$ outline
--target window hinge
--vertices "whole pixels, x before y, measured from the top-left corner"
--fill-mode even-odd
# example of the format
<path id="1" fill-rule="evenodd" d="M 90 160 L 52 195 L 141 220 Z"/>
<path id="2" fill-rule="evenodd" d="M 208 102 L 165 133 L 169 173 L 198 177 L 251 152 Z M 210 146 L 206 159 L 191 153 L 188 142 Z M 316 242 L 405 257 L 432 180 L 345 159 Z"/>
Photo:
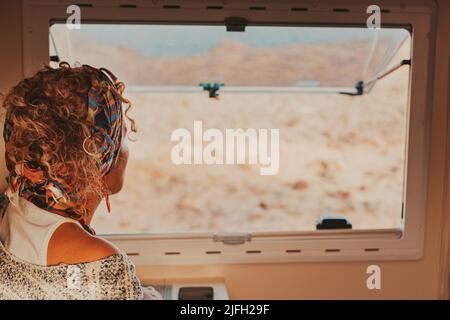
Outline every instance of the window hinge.
<path id="1" fill-rule="evenodd" d="M 251 234 L 249 233 L 230 233 L 228 234 L 214 234 L 213 237 L 213 241 L 216 242 L 222 242 L 225 244 L 232 244 L 230 245 L 241 244 L 251 241 Z"/>

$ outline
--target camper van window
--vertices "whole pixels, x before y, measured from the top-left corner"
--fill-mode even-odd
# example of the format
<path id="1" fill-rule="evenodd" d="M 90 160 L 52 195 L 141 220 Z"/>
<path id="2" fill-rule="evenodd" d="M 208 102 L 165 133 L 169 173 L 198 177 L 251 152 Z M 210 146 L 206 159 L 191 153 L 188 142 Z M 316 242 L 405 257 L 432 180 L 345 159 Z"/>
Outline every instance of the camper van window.
<path id="1" fill-rule="evenodd" d="M 111 198 L 112 215 L 107 215 L 105 207 L 100 209 L 92 225 L 99 233 L 165 233 L 310 231 L 323 228 L 382 229 L 402 229 L 403 215 L 409 82 L 411 46 L 410 33 L 402 28 L 367 29 L 361 27 L 247 26 L 244 31 L 228 32 L 225 26 L 187 25 L 171 25 L 83 24 L 82 29 L 68 30 L 64 24 L 53 24 L 50 29 L 50 64 L 56 66 L 58 61 L 105 67 L 113 71 L 126 86 L 125 95 L 133 104 L 129 114 L 137 121 L 138 132 L 129 143 L 130 157 L 124 190 Z"/>

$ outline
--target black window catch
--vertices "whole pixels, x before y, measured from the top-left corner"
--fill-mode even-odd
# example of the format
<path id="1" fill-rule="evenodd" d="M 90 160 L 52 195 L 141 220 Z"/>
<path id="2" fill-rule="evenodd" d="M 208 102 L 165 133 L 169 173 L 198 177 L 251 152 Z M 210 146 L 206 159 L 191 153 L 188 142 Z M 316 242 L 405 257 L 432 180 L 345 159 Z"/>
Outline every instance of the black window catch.
<path id="1" fill-rule="evenodd" d="M 352 229 L 352 225 L 346 218 L 338 216 L 321 216 L 317 222 L 316 225 L 316 230 L 337 229 Z"/>
<path id="2" fill-rule="evenodd" d="M 225 23 L 227 32 L 245 32 L 245 29 L 248 23 L 248 22 L 245 18 L 239 17 L 229 17 L 225 18 Z"/>

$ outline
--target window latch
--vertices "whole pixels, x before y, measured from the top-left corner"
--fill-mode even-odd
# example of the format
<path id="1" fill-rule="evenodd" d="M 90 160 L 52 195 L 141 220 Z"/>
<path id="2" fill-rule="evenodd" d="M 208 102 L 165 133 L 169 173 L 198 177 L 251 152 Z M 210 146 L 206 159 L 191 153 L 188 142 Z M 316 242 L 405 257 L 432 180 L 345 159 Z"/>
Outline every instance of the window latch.
<path id="1" fill-rule="evenodd" d="M 216 242 L 221 242 L 225 244 L 235 245 L 240 244 L 251 241 L 251 234 L 249 233 L 231 233 L 227 234 L 214 234 L 213 237 L 213 241 Z"/>
<path id="2" fill-rule="evenodd" d="M 227 32 L 245 32 L 245 29 L 248 23 L 247 19 L 246 19 L 242 17 L 227 17 L 224 22 L 225 22 Z"/>
<path id="3" fill-rule="evenodd" d="M 333 229 L 352 229 L 352 225 L 346 218 L 338 216 L 321 216 L 317 222 L 316 225 L 316 230 Z"/>
<path id="4" fill-rule="evenodd" d="M 208 91 L 210 99 L 211 98 L 213 98 L 218 99 L 219 95 L 219 92 L 220 88 L 224 86 L 224 83 L 200 83 L 199 86 L 203 88 L 204 91 Z"/>

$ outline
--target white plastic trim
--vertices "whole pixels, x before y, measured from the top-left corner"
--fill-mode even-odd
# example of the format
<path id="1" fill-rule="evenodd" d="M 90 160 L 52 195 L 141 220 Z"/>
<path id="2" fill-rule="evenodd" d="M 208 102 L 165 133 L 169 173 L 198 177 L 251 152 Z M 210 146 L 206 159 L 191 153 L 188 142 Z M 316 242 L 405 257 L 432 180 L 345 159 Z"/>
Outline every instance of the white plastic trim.
<path id="1" fill-rule="evenodd" d="M 233 247 L 212 240 L 212 235 L 134 235 L 108 236 L 123 250 L 129 253 L 138 265 L 199 264 L 317 261 L 382 260 L 405 260 L 420 259 L 423 254 L 423 246 L 427 183 L 427 157 L 430 137 L 431 83 L 429 68 L 431 64 L 432 20 L 435 8 L 429 6 L 429 1 L 411 0 L 406 7 L 401 0 L 377 1 L 384 11 L 382 25 L 408 27 L 412 28 L 412 62 L 411 66 L 405 192 L 405 220 L 401 230 L 379 230 L 331 232 L 323 231 L 308 234 L 300 233 L 287 235 L 280 233 L 253 235 L 252 240 Z M 254 24 L 325 25 L 365 25 L 367 15 L 364 9 L 373 2 L 351 0 L 343 1 L 318 1 L 313 5 L 301 5 L 296 1 L 261 1 L 257 4 L 266 10 L 253 10 L 248 8 L 255 5 L 252 1 L 229 0 L 218 10 L 207 9 L 208 5 L 217 5 L 218 1 L 135 1 L 136 8 L 122 8 L 119 1 L 92 1 L 84 1 L 92 6 L 82 7 L 82 21 L 153 23 L 191 23 L 222 24 L 225 18 L 231 16 L 245 17 Z M 66 7 L 70 1 L 43 1 L 23 0 L 24 65 L 25 75 L 30 76 L 49 60 L 49 26 L 51 21 L 64 21 L 66 17 Z M 163 7 L 168 3 L 172 7 Z"/>

